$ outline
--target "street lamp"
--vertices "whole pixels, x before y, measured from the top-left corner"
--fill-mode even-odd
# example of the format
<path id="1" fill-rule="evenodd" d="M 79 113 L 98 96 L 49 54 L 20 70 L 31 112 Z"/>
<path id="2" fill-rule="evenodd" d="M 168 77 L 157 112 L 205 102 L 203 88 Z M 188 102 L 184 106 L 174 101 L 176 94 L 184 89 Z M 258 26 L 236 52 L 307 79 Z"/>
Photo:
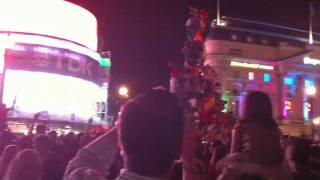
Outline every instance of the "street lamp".
<path id="1" fill-rule="evenodd" d="M 124 86 L 121 86 L 118 90 L 118 92 L 121 97 L 125 97 L 125 98 L 129 97 L 129 91 L 128 87 Z"/>

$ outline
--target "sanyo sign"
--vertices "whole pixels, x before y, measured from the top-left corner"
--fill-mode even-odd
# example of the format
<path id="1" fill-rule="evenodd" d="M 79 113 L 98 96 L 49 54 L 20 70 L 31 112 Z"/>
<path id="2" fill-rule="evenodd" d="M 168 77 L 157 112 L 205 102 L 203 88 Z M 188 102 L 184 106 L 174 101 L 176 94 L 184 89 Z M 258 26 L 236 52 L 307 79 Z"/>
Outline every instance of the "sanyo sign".
<path id="1" fill-rule="evenodd" d="M 315 59 L 308 57 L 304 57 L 303 61 L 305 65 L 306 64 L 315 65 L 320 65 L 320 60 L 319 59 Z"/>

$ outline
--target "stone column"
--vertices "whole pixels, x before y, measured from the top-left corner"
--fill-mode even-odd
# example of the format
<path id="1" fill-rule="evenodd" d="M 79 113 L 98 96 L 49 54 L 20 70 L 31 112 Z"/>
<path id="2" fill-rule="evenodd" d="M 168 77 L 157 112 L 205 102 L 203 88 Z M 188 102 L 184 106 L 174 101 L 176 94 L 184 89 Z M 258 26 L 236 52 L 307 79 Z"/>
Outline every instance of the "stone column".
<path id="1" fill-rule="evenodd" d="M 320 100 L 319 102 L 320 98 L 320 78 L 317 78 L 315 81 L 316 93 L 314 97 L 313 104 L 314 102 L 313 107 L 313 113 L 314 117 L 312 118 L 316 118 L 320 116 Z"/>
<path id="2" fill-rule="evenodd" d="M 304 119 L 303 114 L 304 96 L 304 80 L 302 76 L 298 76 L 296 80 L 296 91 L 295 95 L 293 99 L 293 119 L 296 120 L 303 121 Z"/>
<path id="3" fill-rule="evenodd" d="M 276 113 L 276 118 L 279 119 L 283 120 L 285 102 L 284 102 L 286 98 L 286 88 L 284 83 L 284 79 L 285 75 L 282 73 L 277 73 L 277 92 L 278 100 L 277 98 L 278 108 Z"/>

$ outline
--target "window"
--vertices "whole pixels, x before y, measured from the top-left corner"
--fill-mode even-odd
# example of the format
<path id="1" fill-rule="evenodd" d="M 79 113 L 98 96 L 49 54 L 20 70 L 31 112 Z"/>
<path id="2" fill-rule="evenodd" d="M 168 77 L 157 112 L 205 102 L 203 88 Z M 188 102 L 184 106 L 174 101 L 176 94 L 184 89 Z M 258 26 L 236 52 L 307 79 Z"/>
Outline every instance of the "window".
<path id="1" fill-rule="evenodd" d="M 254 72 L 249 72 L 248 75 L 248 79 L 250 80 L 254 80 Z"/>
<path id="2" fill-rule="evenodd" d="M 264 82 L 270 82 L 271 80 L 271 75 L 269 73 L 265 73 L 264 76 Z"/>

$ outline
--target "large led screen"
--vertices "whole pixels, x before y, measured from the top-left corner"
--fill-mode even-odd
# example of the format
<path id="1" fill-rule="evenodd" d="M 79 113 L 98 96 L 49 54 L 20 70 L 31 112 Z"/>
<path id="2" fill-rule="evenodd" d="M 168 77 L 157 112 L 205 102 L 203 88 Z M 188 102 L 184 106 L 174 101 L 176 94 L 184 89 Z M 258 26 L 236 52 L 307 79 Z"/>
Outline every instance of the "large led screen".
<path id="1" fill-rule="evenodd" d="M 0 31 L 17 32 L 30 33 L 55 37 L 73 41 L 83 45 L 93 50 L 97 50 L 98 39 L 97 38 L 97 22 L 95 16 L 87 10 L 81 7 L 63 0 L 0 0 Z"/>
<path id="2" fill-rule="evenodd" d="M 73 121 L 87 123 L 89 118 L 93 118 L 95 122 L 100 122 L 97 111 L 99 111 L 97 105 L 106 101 L 107 89 L 101 88 L 95 83 L 74 77 L 42 72 L 34 72 L 19 70 L 12 70 L 8 69 L 5 74 L 4 93 L 4 103 L 9 107 L 14 106 L 13 110 L 8 115 L 17 118 L 27 118 L 29 119 L 34 118 L 35 114 L 40 112 L 46 114 L 50 120 Z"/>

